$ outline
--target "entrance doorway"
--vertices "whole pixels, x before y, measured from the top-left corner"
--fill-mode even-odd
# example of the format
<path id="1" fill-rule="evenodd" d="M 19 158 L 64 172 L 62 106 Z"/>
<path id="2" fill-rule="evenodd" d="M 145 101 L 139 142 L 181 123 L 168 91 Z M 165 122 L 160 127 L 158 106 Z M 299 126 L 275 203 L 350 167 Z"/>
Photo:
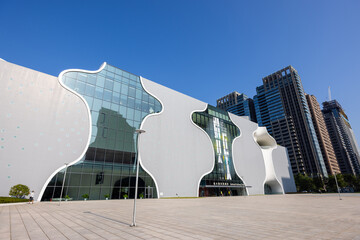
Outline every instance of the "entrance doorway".
<path id="1" fill-rule="evenodd" d="M 247 195 L 246 193 L 245 186 L 219 186 L 207 185 L 205 186 L 200 186 L 199 191 L 199 196 L 202 197 L 221 196 L 242 196 Z"/>
<path id="2" fill-rule="evenodd" d="M 128 198 L 126 199 L 134 198 L 135 194 L 136 177 L 125 177 L 115 182 L 112 192 L 111 199 L 121 199 Z M 141 196 L 145 197 L 145 183 L 143 179 L 139 177 L 138 180 L 138 199 Z"/>

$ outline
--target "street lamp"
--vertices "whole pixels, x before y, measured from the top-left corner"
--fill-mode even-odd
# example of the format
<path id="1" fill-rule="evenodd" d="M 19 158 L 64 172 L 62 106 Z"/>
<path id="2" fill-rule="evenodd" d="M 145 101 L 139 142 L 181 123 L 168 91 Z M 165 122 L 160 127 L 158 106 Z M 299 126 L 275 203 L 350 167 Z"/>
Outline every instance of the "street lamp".
<path id="1" fill-rule="evenodd" d="M 136 214 L 136 202 L 138 190 L 138 183 L 139 167 L 138 150 L 138 145 L 137 143 L 137 148 L 135 160 L 137 161 L 136 170 L 136 176 L 135 193 L 134 200 L 133 217 L 133 221 L 131 225 L 129 226 L 134 227 L 136 226 L 136 220 L 135 222 Z M 145 130 L 140 129 L 136 129 L 135 131 L 138 135 L 138 136 L 137 140 L 139 141 L 140 134 L 145 133 Z"/>
<path id="2" fill-rule="evenodd" d="M 340 195 L 340 191 L 337 180 L 336 173 L 335 171 L 334 174 L 335 179 L 338 192 L 339 198 L 339 200 L 342 200 Z"/>
<path id="3" fill-rule="evenodd" d="M 59 203 L 59 207 L 61 203 L 61 200 L 63 192 L 64 185 L 66 177 L 67 170 L 68 164 L 69 163 L 65 163 L 65 170 L 62 186 L 60 196 Z"/>

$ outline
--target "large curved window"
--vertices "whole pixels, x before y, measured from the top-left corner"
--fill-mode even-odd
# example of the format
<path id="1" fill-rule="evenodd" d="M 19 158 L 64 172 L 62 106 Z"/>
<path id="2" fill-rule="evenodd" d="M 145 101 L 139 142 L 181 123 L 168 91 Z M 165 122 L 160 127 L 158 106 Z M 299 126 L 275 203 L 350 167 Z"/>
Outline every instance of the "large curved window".
<path id="1" fill-rule="evenodd" d="M 66 72 L 62 78 L 64 84 L 84 97 L 90 109 L 92 121 L 90 145 L 83 159 L 74 165 L 67 168 L 64 191 L 62 197 L 68 196 L 75 200 L 82 199 L 85 193 L 92 200 L 109 198 L 114 199 L 126 198 L 134 198 L 135 192 L 135 184 L 136 164 L 135 160 L 136 152 L 136 139 L 135 130 L 139 128 L 143 118 L 149 114 L 161 111 L 161 104 L 143 89 L 139 77 L 107 64 L 99 73 L 87 73 L 75 71 Z M 153 179 L 140 167 L 139 178 L 139 197 L 155 198 L 157 193 Z M 43 196 L 42 200 L 60 199 L 61 186 L 63 182 L 64 170 L 56 174 L 48 185 Z"/>
<path id="2" fill-rule="evenodd" d="M 229 196 L 246 195 L 245 187 L 241 179 L 237 175 L 234 168 L 232 157 L 232 143 L 235 138 L 240 135 L 240 131 L 231 121 L 226 111 L 210 106 L 203 112 L 196 112 L 192 114 L 192 121 L 208 133 L 213 145 L 215 154 L 214 164 L 214 168 L 212 172 L 203 177 L 200 183 L 199 196 Z"/>

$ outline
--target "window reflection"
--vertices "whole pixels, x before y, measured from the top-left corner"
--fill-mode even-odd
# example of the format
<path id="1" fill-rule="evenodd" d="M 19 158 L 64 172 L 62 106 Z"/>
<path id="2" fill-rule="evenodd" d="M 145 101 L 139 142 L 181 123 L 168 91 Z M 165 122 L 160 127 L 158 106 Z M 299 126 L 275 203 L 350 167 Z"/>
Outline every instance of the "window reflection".
<path id="1" fill-rule="evenodd" d="M 193 113 L 192 118 L 193 122 L 206 131 L 212 141 L 215 154 L 215 162 L 213 171 L 202 178 L 201 183 L 200 182 L 199 196 L 232 196 L 245 195 L 245 187 L 242 181 L 236 174 L 232 159 L 232 143 L 235 138 L 240 135 L 240 130 L 231 122 L 227 112 L 209 105 L 206 111 Z"/>
<path id="2" fill-rule="evenodd" d="M 134 198 L 135 174 L 135 154 L 136 150 L 134 133 L 136 129 L 140 127 L 141 122 L 145 116 L 152 112 L 161 112 L 161 104 L 142 88 L 139 77 L 107 64 L 102 71 L 96 74 L 75 72 L 68 72 L 63 75 L 63 82 L 66 86 L 83 95 L 91 110 L 92 128 L 90 145 L 83 159 L 75 165 L 68 167 L 63 197 L 67 195 L 75 200 L 81 200 L 83 194 L 88 194 L 92 200 L 99 199 L 104 199 L 107 193 L 112 199 L 128 198 Z M 46 201 L 59 198 L 63 180 L 64 170 L 55 175 L 45 190 L 42 200 Z M 154 182 L 150 176 L 140 167 L 139 193 L 148 198 L 157 197 Z"/>

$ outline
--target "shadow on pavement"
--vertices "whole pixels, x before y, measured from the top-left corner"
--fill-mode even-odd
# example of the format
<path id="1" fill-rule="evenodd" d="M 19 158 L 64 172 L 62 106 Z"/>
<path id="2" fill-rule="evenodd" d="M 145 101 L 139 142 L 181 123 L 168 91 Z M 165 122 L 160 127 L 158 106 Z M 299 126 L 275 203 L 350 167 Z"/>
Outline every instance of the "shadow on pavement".
<path id="1" fill-rule="evenodd" d="M 94 213 L 87 211 L 88 212 L 83 212 L 85 213 L 93 215 L 99 217 L 103 218 L 107 220 L 113 221 L 118 223 L 123 224 L 127 226 L 129 226 L 129 223 L 122 222 L 114 219 L 110 218 Z"/>

